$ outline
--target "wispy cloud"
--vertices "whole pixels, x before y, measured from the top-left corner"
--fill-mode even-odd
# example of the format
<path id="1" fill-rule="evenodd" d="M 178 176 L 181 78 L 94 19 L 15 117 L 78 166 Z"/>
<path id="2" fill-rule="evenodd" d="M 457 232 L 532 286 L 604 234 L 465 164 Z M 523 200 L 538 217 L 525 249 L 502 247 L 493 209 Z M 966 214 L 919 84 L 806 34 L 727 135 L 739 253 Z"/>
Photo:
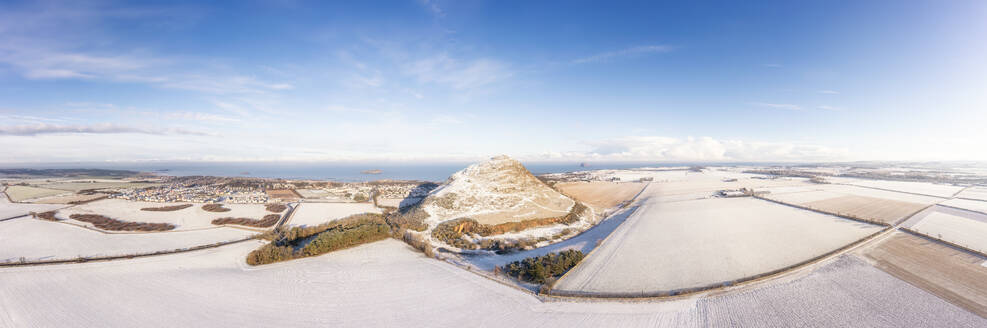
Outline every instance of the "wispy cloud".
<path id="1" fill-rule="evenodd" d="M 841 107 L 838 107 L 826 105 L 821 105 L 816 107 L 817 109 L 831 111 L 844 111 L 845 109 Z"/>
<path id="2" fill-rule="evenodd" d="M 604 63 L 623 58 L 629 58 L 659 53 L 665 53 L 674 50 L 674 47 L 663 45 L 646 45 L 644 46 L 637 46 L 615 51 L 601 53 L 572 60 L 572 64 L 599 63 Z"/>
<path id="3" fill-rule="evenodd" d="M 786 110 L 802 110 L 801 106 L 793 104 L 779 103 L 754 102 L 749 104 L 756 106 L 775 109 Z"/>
<path id="4" fill-rule="evenodd" d="M 783 66 L 784 65 L 773 63 L 770 63 L 766 64 L 762 64 L 762 66 L 769 68 L 782 68 Z"/>
<path id="5" fill-rule="evenodd" d="M 433 14 L 436 16 L 440 17 L 444 17 L 445 13 L 443 9 L 439 6 L 436 0 L 421 0 L 421 4 Z"/>
<path id="6" fill-rule="evenodd" d="M 820 90 L 816 92 L 820 94 L 832 94 L 830 95 L 841 94 L 837 91 L 831 90 Z"/>
<path id="7" fill-rule="evenodd" d="M 416 78 L 419 82 L 439 84 L 462 90 L 481 87 L 510 78 L 514 73 L 507 64 L 493 59 L 484 58 L 466 61 L 455 59 L 445 54 L 439 54 L 412 63 L 406 67 L 406 72 Z"/>
<path id="8" fill-rule="evenodd" d="M 19 136 L 32 136 L 48 134 L 122 134 L 127 133 L 157 135 L 181 135 L 210 136 L 214 134 L 189 130 L 181 128 L 159 128 L 126 126 L 114 124 L 72 125 L 48 124 L 43 123 L 41 124 L 6 126 L 0 126 L 0 135 Z"/>

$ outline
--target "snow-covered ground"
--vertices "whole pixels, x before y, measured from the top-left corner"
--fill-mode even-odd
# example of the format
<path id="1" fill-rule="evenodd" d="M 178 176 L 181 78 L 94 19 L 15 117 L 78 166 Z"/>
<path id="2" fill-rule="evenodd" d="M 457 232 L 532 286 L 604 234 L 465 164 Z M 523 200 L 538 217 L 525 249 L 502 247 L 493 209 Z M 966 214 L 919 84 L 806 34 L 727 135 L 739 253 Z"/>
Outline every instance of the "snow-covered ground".
<path id="1" fill-rule="evenodd" d="M 940 206 L 936 206 L 917 214 L 906 222 L 905 226 L 920 233 L 987 254 L 987 214 L 980 213 Z"/>
<path id="2" fill-rule="evenodd" d="M 942 184 L 937 184 L 922 182 L 892 181 L 835 177 L 831 177 L 826 179 L 833 183 L 838 183 L 873 188 L 912 193 L 946 198 L 950 198 L 965 187 Z"/>
<path id="3" fill-rule="evenodd" d="M 288 224 L 292 226 L 315 225 L 346 217 L 354 214 L 367 213 L 378 213 L 382 212 L 370 203 L 299 203 L 294 211 Z"/>
<path id="4" fill-rule="evenodd" d="M 957 195 L 957 197 L 987 201 L 987 187 L 971 187 L 966 189 Z"/>
<path id="5" fill-rule="evenodd" d="M 72 192 L 63 190 L 52 189 L 27 186 L 14 185 L 12 186 L 8 186 L 5 192 L 9 198 L 10 201 L 17 202 L 25 201 L 37 198 L 61 195 L 67 195 L 72 194 Z"/>
<path id="6" fill-rule="evenodd" d="M 260 219 L 269 214 L 275 214 L 265 210 L 264 204 L 223 204 L 223 207 L 231 209 L 227 212 L 209 212 L 202 209 L 203 203 L 168 203 L 132 201 L 121 199 L 106 199 L 67 208 L 56 213 L 56 217 L 69 220 L 65 222 L 92 227 L 91 224 L 69 219 L 72 214 L 97 214 L 124 221 L 152 223 L 168 223 L 176 225 L 176 231 L 185 230 L 191 230 L 216 227 L 210 223 L 213 219 L 226 217 Z M 182 204 L 194 204 L 190 207 L 175 211 L 142 211 L 141 208 L 162 207 Z"/>
<path id="7" fill-rule="evenodd" d="M 444 183 L 429 193 L 421 206 L 430 215 L 425 221 L 431 228 L 444 221 L 466 217 L 474 219 L 482 224 L 496 224 L 542 218 L 560 217 L 566 215 L 575 204 L 573 200 L 559 193 L 539 180 L 526 170 L 520 162 L 505 156 L 498 156 L 486 161 L 471 165 L 453 175 Z"/>
<path id="8" fill-rule="evenodd" d="M 987 201 L 972 200 L 964 199 L 951 199 L 939 204 L 943 205 L 982 213 L 987 214 Z M 987 236 L 984 237 L 987 238 Z"/>
<path id="9" fill-rule="evenodd" d="M 834 262 L 800 279 L 768 284 L 759 289 L 724 295 L 651 302 L 600 301 L 596 302 L 555 301 L 544 302 L 531 295 L 438 261 L 427 259 L 399 241 L 386 240 L 312 258 L 257 267 L 246 267 L 242 258 L 260 243 L 242 243 L 204 251 L 124 261 L 21 268 L 0 268 L 0 327 L 65 325 L 111 327 L 236 327 L 269 325 L 319 327 L 691 327 L 743 325 L 771 327 L 915 327 L 919 326 L 976 327 L 987 325 L 987 321 L 867 265 L 856 262 Z"/>
<path id="10" fill-rule="evenodd" d="M 641 196 L 640 207 L 597 249 L 556 284 L 555 289 L 569 293 L 640 295 L 702 287 L 736 280 L 784 268 L 837 249 L 878 231 L 880 227 L 751 198 L 726 198 L 680 201 L 662 201 L 660 189 L 653 189 L 651 184 Z"/>
<path id="11" fill-rule="evenodd" d="M 20 218 L 0 222 L 0 261 L 15 261 L 23 257 L 27 260 L 73 259 L 82 256 L 86 257 L 120 255 L 172 250 L 240 239 L 256 234 L 255 232 L 225 227 L 193 231 L 146 233 L 103 233 L 72 225 L 59 222 L 52 222 L 29 218 Z"/>
<path id="12" fill-rule="evenodd" d="M 4 195 L 0 195 L 0 220 L 21 216 L 33 212 L 44 212 L 65 207 L 66 205 L 33 204 L 11 203 L 9 201 Z"/>

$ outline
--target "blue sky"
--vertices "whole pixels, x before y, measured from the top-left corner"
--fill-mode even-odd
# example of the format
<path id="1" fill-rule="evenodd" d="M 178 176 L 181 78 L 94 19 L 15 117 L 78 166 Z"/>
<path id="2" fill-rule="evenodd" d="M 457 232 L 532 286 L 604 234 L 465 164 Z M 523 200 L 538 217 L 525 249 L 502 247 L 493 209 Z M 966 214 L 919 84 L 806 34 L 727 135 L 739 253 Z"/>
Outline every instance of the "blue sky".
<path id="1" fill-rule="evenodd" d="M 0 162 L 142 161 L 149 160 L 234 161 L 456 161 L 477 159 L 503 153 L 529 161 L 818 161 L 873 160 L 987 160 L 987 1 L 819 1 L 662 3 L 454 1 L 371 2 L 239 1 L 227 2 L 0 2 Z"/>

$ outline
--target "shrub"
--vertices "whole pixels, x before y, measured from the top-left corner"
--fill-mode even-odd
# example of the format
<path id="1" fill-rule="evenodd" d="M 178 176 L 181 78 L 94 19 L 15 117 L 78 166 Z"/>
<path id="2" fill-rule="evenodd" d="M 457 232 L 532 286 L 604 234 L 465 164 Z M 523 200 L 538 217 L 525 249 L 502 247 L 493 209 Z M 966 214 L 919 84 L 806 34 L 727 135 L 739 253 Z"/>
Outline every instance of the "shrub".
<path id="1" fill-rule="evenodd" d="M 208 212 L 227 212 L 231 210 L 229 208 L 225 208 L 222 204 L 206 204 L 202 206 L 202 209 Z"/>
<path id="2" fill-rule="evenodd" d="M 93 224 L 96 227 L 100 229 L 112 231 L 165 231 L 175 229 L 174 225 L 166 223 L 154 223 L 132 222 L 118 220 L 95 214 L 72 214 L 69 218 L 76 220 Z"/>
<path id="3" fill-rule="evenodd" d="M 557 253 L 550 253 L 543 256 L 526 258 L 522 260 L 510 263 L 505 266 L 506 273 L 510 276 L 517 277 L 519 280 L 541 284 L 551 281 L 550 278 L 559 277 L 580 262 L 584 256 L 582 252 L 578 250 L 567 250 Z"/>
<path id="4" fill-rule="evenodd" d="M 177 205 L 158 207 L 152 207 L 142 208 L 139 210 L 144 211 L 167 212 L 180 210 L 194 206 L 191 204 L 180 204 L 182 205 Z"/>
<path id="5" fill-rule="evenodd" d="M 286 210 L 287 206 L 283 204 L 267 204 L 265 208 L 266 208 L 267 211 L 274 213 L 280 213 Z"/>
<path id="6" fill-rule="evenodd" d="M 276 224 L 281 218 L 279 214 L 270 214 L 264 216 L 263 219 L 259 220 L 248 218 L 241 218 L 225 217 L 212 220 L 211 224 L 218 225 L 231 224 L 244 226 L 265 228 L 266 227 L 270 227 Z"/>
<path id="7" fill-rule="evenodd" d="M 59 221 L 59 219 L 55 217 L 55 211 L 49 211 L 40 213 L 31 212 L 32 217 L 49 221 Z"/>
<path id="8" fill-rule="evenodd" d="M 387 222 L 395 229 L 407 229 L 417 231 L 423 231 L 427 229 L 427 226 L 424 221 L 429 216 L 427 212 L 422 209 L 418 206 L 412 206 L 389 213 L 386 217 Z"/>

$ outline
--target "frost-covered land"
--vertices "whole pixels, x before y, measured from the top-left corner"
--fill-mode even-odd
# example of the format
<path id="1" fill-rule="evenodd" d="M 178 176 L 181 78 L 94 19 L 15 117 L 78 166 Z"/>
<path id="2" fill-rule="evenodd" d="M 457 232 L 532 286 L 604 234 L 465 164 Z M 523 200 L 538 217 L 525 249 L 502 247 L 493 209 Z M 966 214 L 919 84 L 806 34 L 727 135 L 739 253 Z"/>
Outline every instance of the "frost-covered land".
<path id="1" fill-rule="evenodd" d="M 430 215 L 426 222 L 431 226 L 447 220 L 465 217 L 473 218 L 482 224 L 495 224 L 533 219 L 556 217 L 566 215 L 574 204 L 573 200 L 559 193 L 536 178 L 519 162 L 506 156 L 498 156 L 486 161 L 472 165 L 454 174 L 444 183 L 430 193 L 422 203 L 422 208 Z"/>
<path id="2" fill-rule="evenodd" d="M 953 327 L 983 327 L 987 321 L 859 261 L 847 258 L 827 265 L 801 278 L 768 284 L 760 288 L 722 295 L 653 302 L 617 302 L 543 301 L 534 296 L 436 260 L 426 258 L 396 240 L 386 240 L 317 257 L 259 267 L 246 267 L 242 258 L 257 245 L 248 242 L 203 251 L 119 262 L 19 268 L 0 268 L 0 327 L 80 325 L 106 327 L 242 327 L 246 326 L 419 327 L 712 327 L 736 325 L 760 327 L 909 327 L 930 326 Z"/>

